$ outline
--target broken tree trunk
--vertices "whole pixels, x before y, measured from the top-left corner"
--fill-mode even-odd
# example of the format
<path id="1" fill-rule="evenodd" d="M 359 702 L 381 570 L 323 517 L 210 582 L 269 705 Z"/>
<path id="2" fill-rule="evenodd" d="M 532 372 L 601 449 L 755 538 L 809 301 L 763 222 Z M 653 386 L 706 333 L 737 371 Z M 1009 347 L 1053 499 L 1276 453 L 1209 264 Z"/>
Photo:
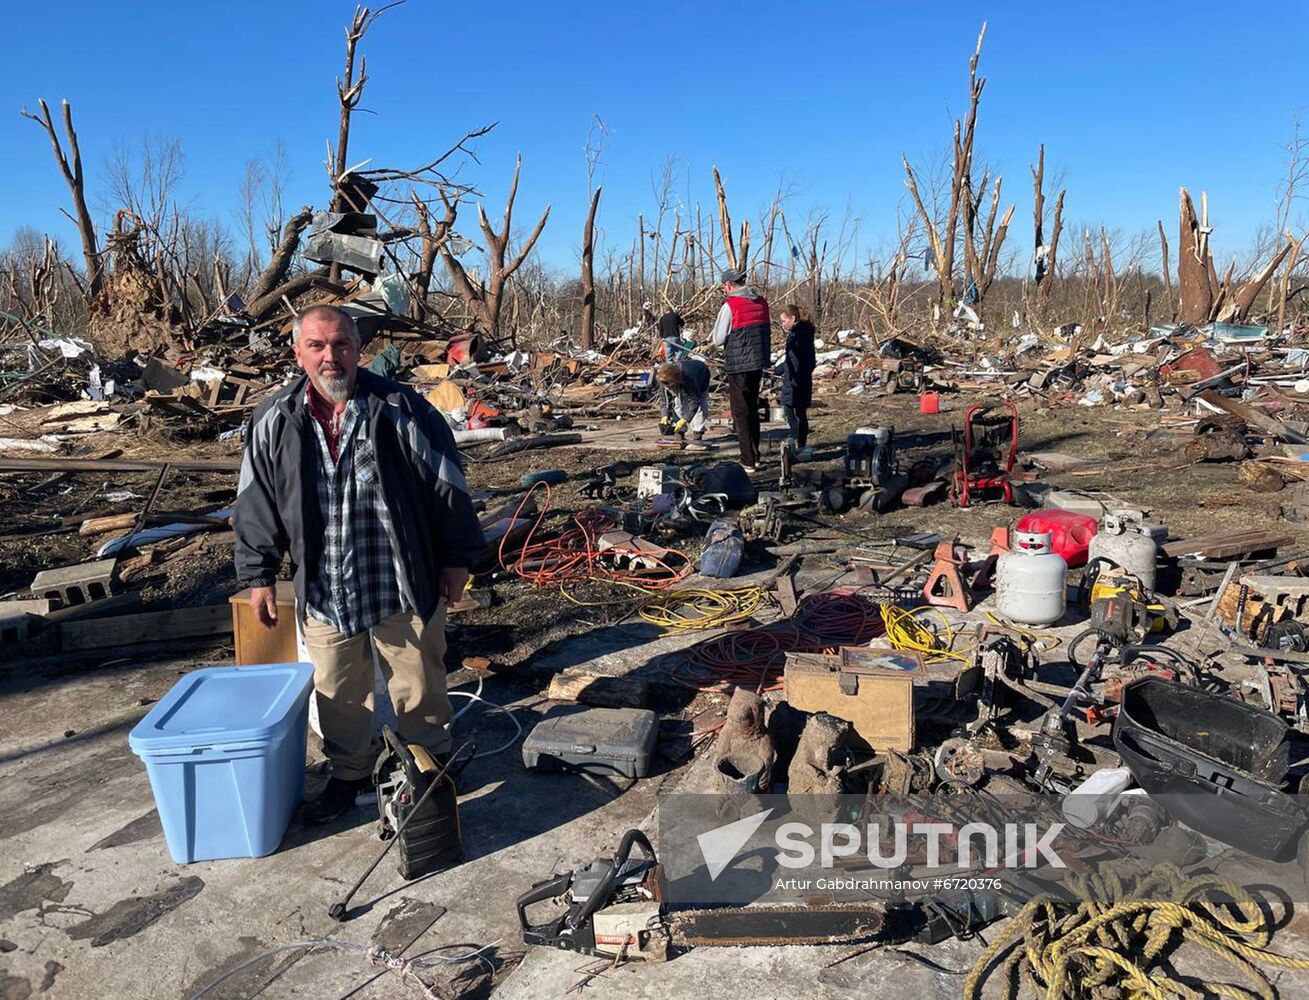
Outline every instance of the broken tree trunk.
<path id="1" fill-rule="evenodd" d="M 448 206 L 443 217 L 434 222 L 430 208 L 415 192 L 411 196 L 415 207 L 421 244 L 418 269 L 413 276 L 413 292 L 410 304 L 410 318 L 419 321 L 425 320 L 428 308 L 427 298 L 435 265 L 441 247 L 447 239 L 455 218 L 455 210 Z"/>
<path id="2" fill-rule="evenodd" d="M 1157 220 L 1158 231 L 1160 240 L 1162 276 L 1165 288 L 1165 293 L 1170 301 L 1170 315 L 1175 316 L 1176 312 L 1175 307 L 1172 302 L 1172 284 L 1169 263 L 1169 248 L 1162 220 Z"/>
<path id="3" fill-rule="evenodd" d="M 1305 241 L 1309 236 L 1309 232 L 1301 236 L 1298 240 L 1293 238 L 1288 229 L 1286 238 L 1292 243 L 1292 248 L 1278 284 L 1278 292 L 1275 300 L 1277 304 L 1276 332 L 1281 333 L 1285 328 L 1285 320 L 1291 277 L 1299 262 L 1301 250 Z"/>
<path id="4" fill-rule="evenodd" d="M 1200 324 L 1209 321 L 1216 293 L 1211 277 L 1213 262 L 1209 247 L 1210 229 L 1206 218 L 1197 218 L 1192 198 L 1183 187 L 1180 191 L 1179 219 L 1178 280 L 1180 299 L 1178 322 Z"/>
<path id="5" fill-rule="evenodd" d="M 750 234 L 750 224 L 748 219 L 742 222 L 738 240 L 734 238 L 725 189 L 717 167 L 713 167 L 712 170 L 716 193 L 720 224 L 725 254 L 730 268 L 747 271 Z"/>
<path id="6" fill-rule="evenodd" d="M 595 243 L 594 238 L 595 222 L 602 189 L 597 186 L 592 197 L 584 228 L 582 252 L 582 305 L 580 343 L 583 350 L 591 350 L 594 345 L 596 298 L 593 267 Z"/>
<path id="7" fill-rule="evenodd" d="M 254 304 L 271 296 L 273 303 L 279 301 L 282 293 L 280 286 L 284 284 L 304 231 L 312 220 L 313 212 L 311 206 L 305 206 L 287 221 L 282 232 L 282 236 L 267 265 L 256 280 L 248 295 L 248 308 L 253 309 Z"/>
<path id="8" fill-rule="evenodd" d="M 986 80 L 976 75 L 986 28 L 984 21 L 978 36 L 975 51 L 970 61 L 969 106 L 966 116 L 954 124 L 952 175 L 946 219 L 942 223 L 926 207 L 920 194 L 915 173 L 907 158 L 901 156 L 906 173 L 906 184 L 927 235 L 932 255 L 932 265 L 937 277 L 936 316 L 944 316 L 953 297 L 954 260 L 961 223 L 974 209 L 972 191 L 973 148 L 978 107 Z"/>
<path id="9" fill-rule="evenodd" d="M 1260 272 L 1241 284 L 1217 312 L 1215 319 L 1220 322 L 1245 322 L 1254 303 L 1259 294 L 1289 254 L 1296 244 L 1289 239 Z"/>

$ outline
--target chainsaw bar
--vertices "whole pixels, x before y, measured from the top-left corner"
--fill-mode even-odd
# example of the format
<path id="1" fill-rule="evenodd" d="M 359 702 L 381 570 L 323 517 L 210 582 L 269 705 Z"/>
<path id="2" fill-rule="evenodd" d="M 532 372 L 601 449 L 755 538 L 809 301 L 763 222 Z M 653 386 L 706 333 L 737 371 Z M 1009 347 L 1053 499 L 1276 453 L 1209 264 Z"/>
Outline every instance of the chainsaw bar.
<path id="1" fill-rule="evenodd" d="M 673 912 L 668 916 L 673 942 L 680 945 L 736 947 L 782 945 L 825 945 L 854 943 L 870 940 L 880 936 L 885 924 L 885 913 L 880 907 L 829 905 L 814 906 L 793 905 L 789 906 L 761 906 Z"/>

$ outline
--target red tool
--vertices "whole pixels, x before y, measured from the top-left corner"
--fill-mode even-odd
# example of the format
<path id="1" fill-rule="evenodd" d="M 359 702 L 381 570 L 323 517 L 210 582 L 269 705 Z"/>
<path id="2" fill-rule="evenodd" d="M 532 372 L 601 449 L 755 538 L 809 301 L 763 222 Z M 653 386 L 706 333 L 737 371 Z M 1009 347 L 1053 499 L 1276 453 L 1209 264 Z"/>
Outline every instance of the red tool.
<path id="1" fill-rule="evenodd" d="M 1010 477 L 1015 463 L 1019 439 L 1019 417 L 1013 402 L 1005 401 L 978 403 L 968 408 L 964 416 L 962 432 L 952 426 L 952 438 L 955 446 L 956 468 L 951 478 L 951 499 L 959 508 L 968 507 L 971 502 L 990 499 L 1001 499 L 1011 505 L 1014 501 Z"/>
<path id="2" fill-rule="evenodd" d="M 942 541 L 937 544 L 935 551 L 936 562 L 925 583 L 923 595 L 929 605 L 954 608 L 965 613 L 969 610 L 971 592 L 963 578 L 961 571 L 966 563 L 964 546 L 948 541 Z"/>

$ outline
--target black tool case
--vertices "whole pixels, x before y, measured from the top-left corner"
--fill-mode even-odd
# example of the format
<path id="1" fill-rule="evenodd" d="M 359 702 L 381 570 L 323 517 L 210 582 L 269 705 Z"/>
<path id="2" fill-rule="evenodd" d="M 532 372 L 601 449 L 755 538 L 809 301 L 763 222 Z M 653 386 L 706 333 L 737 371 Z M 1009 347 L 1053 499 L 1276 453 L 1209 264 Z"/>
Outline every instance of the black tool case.
<path id="1" fill-rule="evenodd" d="M 658 735 L 658 716 L 651 710 L 598 708 L 566 709 L 553 711 L 535 726 L 522 745 L 522 755 L 525 766 L 530 769 L 580 771 L 604 775 L 618 775 L 635 778 L 647 776 Z"/>
<path id="2" fill-rule="evenodd" d="M 1290 727 L 1275 714 L 1224 696 L 1159 678 L 1146 677 L 1125 685 L 1113 733 L 1114 745 L 1138 784 L 1174 818 L 1202 833 L 1263 859 L 1284 860 L 1293 853 L 1309 818 L 1300 802 L 1283 788 L 1289 765 Z"/>

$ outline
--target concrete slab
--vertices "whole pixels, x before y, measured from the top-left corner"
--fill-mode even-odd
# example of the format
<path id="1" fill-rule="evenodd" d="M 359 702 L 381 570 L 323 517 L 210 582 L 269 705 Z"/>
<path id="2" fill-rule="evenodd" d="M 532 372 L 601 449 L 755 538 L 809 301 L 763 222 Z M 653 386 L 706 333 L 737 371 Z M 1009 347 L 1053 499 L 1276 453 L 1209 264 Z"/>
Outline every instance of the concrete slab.
<path id="1" fill-rule="evenodd" d="M 467 860 L 456 868 L 405 885 L 385 861 L 356 899 L 360 915 L 343 925 L 330 921 L 326 909 L 360 873 L 379 847 L 372 812 L 361 807 L 327 828 L 306 829 L 294 821 L 278 852 L 268 857 L 175 865 L 168 857 L 145 770 L 126 745 L 127 732 L 148 707 L 137 702 L 159 698 L 189 664 L 170 662 L 57 678 L 10 679 L 0 689 L 0 952 L 0 980 L 11 997 L 37 991 L 55 962 L 60 968 L 43 997 L 192 998 L 219 975 L 267 949 L 315 938 L 366 946 L 379 934 L 398 940 L 432 917 L 407 955 L 446 947 L 451 955 L 490 945 L 485 957 L 497 968 L 521 951 L 512 899 L 526 887 L 557 869 L 575 867 L 650 814 L 662 773 L 624 790 L 589 785 L 574 776 L 526 773 L 516 745 L 500 755 L 475 761 L 460 779 L 461 813 Z M 391 973 L 358 992 L 353 992 L 378 972 L 357 952 L 287 952 L 264 960 L 209 996 L 407 996 Z M 508 723 L 476 709 L 458 724 L 458 732 L 477 731 L 488 750 L 513 733 Z M 474 964 L 442 966 L 428 976 L 444 982 L 461 973 L 467 988 L 480 976 Z M 526 729 L 542 711 L 532 697 L 516 707 Z M 492 701 L 515 700 L 508 686 L 489 683 L 482 695 Z"/>
<path id="2" fill-rule="evenodd" d="M 699 1000 L 739 1000 L 744 997 L 897 998 L 908 996 L 938 1000 L 957 1000 L 961 993 L 963 977 L 935 970 L 894 950 L 874 951 L 849 959 L 855 948 L 809 947 L 699 948 L 660 964 L 629 963 L 613 969 L 604 961 L 542 948 L 533 948 L 514 972 L 492 994 L 494 1000 L 532 1000 L 569 995 L 585 980 L 584 997 L 596 999 L 695 997 Z M 905 948 L 949 970 L 969 970 L 984 946 L 975 942 L 952 942 L 932 948 Z M 593 968 L 603 970 L 590 977 Z"/>

